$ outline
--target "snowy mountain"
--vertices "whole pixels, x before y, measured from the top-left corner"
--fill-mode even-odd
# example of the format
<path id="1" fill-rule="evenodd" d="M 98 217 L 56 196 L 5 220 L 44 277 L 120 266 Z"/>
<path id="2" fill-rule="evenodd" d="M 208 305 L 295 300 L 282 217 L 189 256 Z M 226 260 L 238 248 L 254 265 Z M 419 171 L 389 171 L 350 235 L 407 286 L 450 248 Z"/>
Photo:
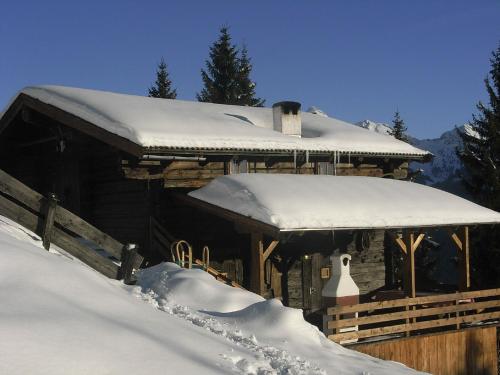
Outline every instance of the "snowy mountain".
<path id="1" fill-rule="evenodd" d="M 432 139 L 420 139 L 413 137 L 409 137 L 411 144 L 417 147 L 431 152 L 434 156 L 432 161 L 425 163 L 412 163 L 411 168 L 415 170 L 422 169 L 423 173 L 420 179 L 421 182 L 431 186 L 435 186 L 454 193 L 460 194 L 464 193 L 459 180 L 459 176 L 462 167 L 459 159 L 456 153 L 456 149 L 461 146 L 461 140 L 456 129 L 452 129 L 443 133 L 440 137 Z M 364 120 L 356 123 L 356 125 L 371 131 L 387 135 L 392 129 L 390 125 L 383 123 L 379 123 L 368 120 Z M 469 125 L 463 125 L 457 129 L 471 133 Z"/>
<path id="2" fill-rule="evenodd" d="M 374 122 L 370 120 L 364 120 L 357 123 L 356 124 L 356 125 L 371 131 L 382 134 L 386 135 L 390 135 L 390 132 L 392 132 L 392 128 L 387 124 Z"/>

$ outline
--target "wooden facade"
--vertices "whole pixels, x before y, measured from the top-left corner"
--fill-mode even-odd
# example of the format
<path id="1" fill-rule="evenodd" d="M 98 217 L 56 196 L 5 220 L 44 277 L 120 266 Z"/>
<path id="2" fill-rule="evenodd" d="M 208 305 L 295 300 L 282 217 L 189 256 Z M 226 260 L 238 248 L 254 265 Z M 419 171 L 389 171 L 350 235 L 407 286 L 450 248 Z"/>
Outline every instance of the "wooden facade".
<path id="1" fill-rule="evenodd" d="M 459 331 L 424 335 L 380 342 L 353 345 L 349 348 L 382 359 L 400 362 L 414 369 L 438 375 L 498 375 L 497 338 L 497 326 L 489 327 L 470 328 Z"/>
<path id="2" fill-rule="evenodd" d="M 275 250 L 266 258 L 265 266 L 256 283 L 252 274 L 252 246 L 266 246 L 276 238 L 264 232 L 263 245 L 251 241 L 252 233 L 241 229 L 229 219 L 219 218 L 186 204 L 177 198 L 192 190 L 204 186 L 215 177 L 235 173 L 281 173 L 355 175 L 404 179 L 407 175 L 408 159 L 393 156 L 370 154 L 318 155 L 249 152 L 245 153 L 190 151 L 182 150 L 158 153 L 153 149 L 143 149 L 57 108 L 42 104 L 26 96 L 21 96 L 9 109 L 0 124 L 0 168 L 42 194 L 55 193 L 60 205 L 73 212 L 123 243 L 136 243 L 145 259 L 144 265 L 151 265 L 169 258 L 168 244 L 174 239 L 185 239 L 193 245 L 195 255 L 200 257 L 203 246 L 208 245 L 211 250 L 212 265 L 235 281 L 249 288 L 253 285 L 265 296 L 282 298 L 286 305 L 304 309 L 309 315 L 322 309 L 321 288 L 327 280 L 323 270 L 329 266 L 329 257 L 334 250 L 352 254 L 352 273 L 363 294 L 367 295 L 384 286 L 388 274 L 383 231 L 332 233 L 300 234 L 281 239 Z"/>

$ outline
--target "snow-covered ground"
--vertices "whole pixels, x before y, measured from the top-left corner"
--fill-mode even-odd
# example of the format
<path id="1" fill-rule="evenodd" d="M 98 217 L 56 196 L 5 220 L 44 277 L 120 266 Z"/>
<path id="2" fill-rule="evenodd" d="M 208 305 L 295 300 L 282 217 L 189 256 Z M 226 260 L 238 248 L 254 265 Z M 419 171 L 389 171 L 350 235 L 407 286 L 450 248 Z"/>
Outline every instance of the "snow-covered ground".
<path id="1" fill-rule="evenodd" d="M 131 287 L 106 278 L 60 250 L 43 251 L 39 237 L 0 215 L 0 374 L 263 374 L 408 374 L 417 372 L 396 363 L 382 361 L 344 348 L 328 340 L 314 327 L 304 321 L 300 310 L 283 307 L 278 300 L 264 300 L 255 294 L 223 285 L 201 270 L 183 270 L 172 264 L 164 263 L 139 273 L 139 285 Z"/>

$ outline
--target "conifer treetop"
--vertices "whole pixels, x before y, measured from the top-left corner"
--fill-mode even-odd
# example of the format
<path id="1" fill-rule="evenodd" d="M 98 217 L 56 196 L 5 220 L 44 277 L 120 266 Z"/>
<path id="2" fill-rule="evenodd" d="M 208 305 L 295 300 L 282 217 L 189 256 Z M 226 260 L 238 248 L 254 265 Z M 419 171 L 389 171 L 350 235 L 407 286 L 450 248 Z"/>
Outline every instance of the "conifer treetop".
<path id="1" fill-rule="evenodd" d="M 388 133 L 396 138 L 396 139 L 404 141 L 404 142 L 408 142 L 408 138 L 406 134 L 407 128 L 406 128 L 403 120 L 400 115 L 399 110 L 396 110 L 393 121 L 393 130 Z"/>
<path id="2" fill-rule="evenodd" d="M 169 77 L 167 66 L 165 62 L 163 56 L 160 62 L 157 67 L 155 84 L 149 88 L 148 93 L 149 97 L 169 99 L 176 99 L 177 95 L 176 89 L 172 89 L 172 83 Z"/>

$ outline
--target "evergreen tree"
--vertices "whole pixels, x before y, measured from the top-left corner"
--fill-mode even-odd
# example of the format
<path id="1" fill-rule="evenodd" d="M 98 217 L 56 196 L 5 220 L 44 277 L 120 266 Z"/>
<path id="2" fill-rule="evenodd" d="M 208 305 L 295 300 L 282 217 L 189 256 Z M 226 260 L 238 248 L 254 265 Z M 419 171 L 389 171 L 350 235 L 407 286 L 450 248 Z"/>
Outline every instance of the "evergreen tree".
<path id="1" fill-rule="evenodd" d="M 243 46 L 240 56 L 239 61 L 239 86 L 241 91 L 239 100 L 238 104 L 243 105 L 259 107 L 263 106 L 266 101 L 256 96 L 255 90 L 256 84 L 251 80 L 250 75 L 253 67 L 251 63 L 251 60 L 248 56 L 248 52 L 246 46 Z"/>
<path id="2" fill-rule="evenodd" d="M 209 102 L 213 103 L 255 106 L 262 106 L 264 101 L 255 97 L 255 83 L 251 81 L 250 76 L 252 68 L 251 62 L 246 47 L 243 48 L 240 56 L 238 49 L 231 41 L 231 37 L 227 27 L 225 26 L 220 29 L 220 34 L 218 40 L 210 47 L 209 60 L 205 61 L 206 66 L 206 70 L 201 70 L 202 79 L 204 87 L 197 95 L 197 99 L 202 102 Z"/>
<path id="3" fill-rule="evenodd" d="M 176 99 L 177 95 L 176 89 L 172 89 L 172 83 L 170 79 L 167 69 L 167 65 L 162 57 L 160 64 L 159 62 L 156 73 L 156 81 L 154 85 L 149 90 L 149 97 L 169 99 Z"/>
<path id="4" fill-rule="evenodd" d="M 396 111 L 394 116 L 393 123 L 393 128 L 391 132 L 390 131 L 390 135 L 394 136 L 396 139 L 401 140 L 408 143 L 408 139 L 406 133 L 405 133 L 407 129 L 405 126 L 404 121 L 401 119 L 399 111 Z"/>
<path id="5" fill-rule="evenodd" d="M 465 186 L 468 191 L 478 203 L 495 210 L 500 211 L 500 45 L 490 59 L 491 69 L 484 81 L 489 98 L 489 106 L 479 102 L 477 106 L 478 114 L 473 116 L 465 131 L 459 133 L 463 143 L 463 148 L 457 151 L 464 167 L 464 171 L 462 179 Z M 480 271 L 475 274 L 481 276 L 479 283 L 483 286 L 497 285 L 500 280 L 500 230 L 483 226 L 473 233 L 475 238 L 474 246 L 477 253 L 473 254 L 473 263 Z"/>

